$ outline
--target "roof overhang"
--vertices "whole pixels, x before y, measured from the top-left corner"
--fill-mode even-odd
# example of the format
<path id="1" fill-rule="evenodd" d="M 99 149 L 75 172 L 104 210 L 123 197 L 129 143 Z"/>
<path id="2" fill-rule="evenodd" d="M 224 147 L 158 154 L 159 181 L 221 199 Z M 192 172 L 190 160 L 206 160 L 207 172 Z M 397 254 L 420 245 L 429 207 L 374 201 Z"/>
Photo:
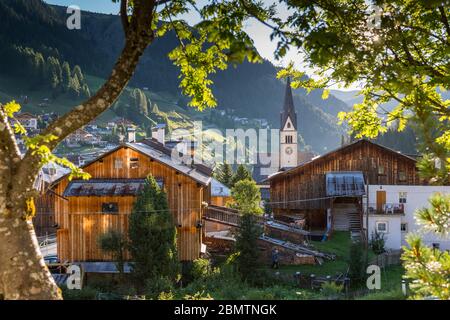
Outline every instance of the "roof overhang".
<path id="1" fill-rule="evenodd" d="M 365 189 L 365 182 L 363 173 L 360 171 L 350 171 L 346 172 L 330 172 L 326 173 L 326 196 L 339 197 L 358 197 L 362 196 L 366 194 Z"/>

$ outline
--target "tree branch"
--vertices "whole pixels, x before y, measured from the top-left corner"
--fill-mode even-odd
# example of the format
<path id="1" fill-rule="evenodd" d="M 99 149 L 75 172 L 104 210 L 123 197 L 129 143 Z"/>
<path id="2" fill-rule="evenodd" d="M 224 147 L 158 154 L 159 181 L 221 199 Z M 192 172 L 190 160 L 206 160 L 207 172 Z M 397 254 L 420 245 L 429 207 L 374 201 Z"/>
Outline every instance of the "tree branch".
<path id="1" fill-rule="evenodd" d="M 120 12 L 121 20 L 123 28 L 125 34 L 127 34 L 128 30 L 129 30 L 128 11 L 128 0 L 121 0 Z"/>
<path id="2" fill-rule="evenodd" d="M 154 32 L 150 28 L 153 17 L 153 1 L 139 1 L 135 0 L 132 18 L 134 26 L 129 28 L 126 37 L 125 46 L 110 76 L 104 85 L 100 88 L 96 94 L 83 104 L 77 106 L 69 112 L 52 123 L 41 133 L 41 136 L 53 136 L 56 138 L 47 142 L 42 142 L 41 146 L 47 147 L 51 151 L 65 138 L 73 132 L 82 127 L 94 119 L 111 106 L 118 98 L 132 76 L 141 56 L 147 47 L 154 40 Z M 20 164 L 14 189 L 18 194 L 32 184 L 41 167 L 41 156 L 32 150 L 28 150 Z"/>
<path id="3" fill-rule="evenodd" d="M 444 25 L 445 28 L 448 35 L 449 37 L 450 35 L 450 27 L 448 19 L 443 6 L 439 6 L 438 8 L 441 16 L 441 20 Z"/>
<path id="4" fill-rule="evenodd" d="M 20 159 L 21 154 L 19 148 L 15 139 L 14 131 L 6 114 L 4 110 L 2 105 L 0 103 L 0 141 L 2 142 L 0 146 L 0 162 L 8 157 L 9 158 L 16 158 Z"/>

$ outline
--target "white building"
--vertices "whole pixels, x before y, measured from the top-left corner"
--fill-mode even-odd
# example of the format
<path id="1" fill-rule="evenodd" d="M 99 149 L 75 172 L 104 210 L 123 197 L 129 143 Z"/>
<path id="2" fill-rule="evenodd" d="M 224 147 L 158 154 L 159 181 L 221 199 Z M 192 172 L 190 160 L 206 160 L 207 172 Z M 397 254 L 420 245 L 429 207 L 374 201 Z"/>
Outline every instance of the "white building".
<path id="1" fill-rule="evenodd" d="M 397 250 L 406 245 L 406 234 L 412 232 L 421 233 L 420 227 L 415 218 L 415 210 L 430 206 L 428 199 L 435 193 L 450 194 L 450 186 L 427 186 L 395 185 L 368 185 L 369 216 L 368 223 L 369 240 L 372 238 L 372 234 L 375 230 L 379 233 L 383 233 L 386 241 L 386 249 L 390 249 Z M 450 239 L 441 238 L 439 235 L 431 233 L 422 233 L 422 239 L 426 245 L 437 247 L 444 250 L 450 250 Z M 367 205 L 367 197 L 364 201 L 365 208 Z M 365 227 L 367 216 L 363 218 Z"/>

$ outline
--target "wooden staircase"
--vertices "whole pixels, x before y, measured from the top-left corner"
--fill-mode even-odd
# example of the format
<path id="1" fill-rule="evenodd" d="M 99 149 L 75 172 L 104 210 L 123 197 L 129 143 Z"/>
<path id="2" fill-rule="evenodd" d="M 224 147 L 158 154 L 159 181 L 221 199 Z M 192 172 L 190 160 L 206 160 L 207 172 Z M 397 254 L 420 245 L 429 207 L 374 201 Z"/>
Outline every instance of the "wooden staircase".
<path id="1" fill-rule="evenodd" d="M 335 203 L 333 210 L 333 229 L 337 231 L 350 231 L 352 241 L 362 241 L 362 217 L 360 209 L 357 203 Z"/>

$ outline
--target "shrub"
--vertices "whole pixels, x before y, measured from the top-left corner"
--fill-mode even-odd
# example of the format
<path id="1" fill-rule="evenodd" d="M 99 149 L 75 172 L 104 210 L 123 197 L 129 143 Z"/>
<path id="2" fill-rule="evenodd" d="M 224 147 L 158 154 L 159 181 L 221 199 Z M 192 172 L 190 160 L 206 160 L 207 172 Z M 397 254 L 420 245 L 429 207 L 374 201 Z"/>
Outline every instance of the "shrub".
<path id="1" fill-rule="evenodd" d="M 340 285 L 333 282 L 326 282 L 322 284 L 321 289 L 321 294 L 328 299 L 334 299 L 334 300 L 338 299 L 342 296 L 342 292 L 344 287 L 343 285 Z"/>
<path id="2" fill-rule="evenodd" d="M 167 294 L 173 291 L 174 290 L 173 281 L 167 277 L 153 277 L 152 279 L 148 279 L 145 286 L 146 296 L 147 297 L 151 299 L 156 299 L 163 293 Z"/>
<path id="3" fill-rule="evenodd" d="M 208 277 L 211 273 L 212 271 L 210 262 L 208 259 L 200 258 L 195 260 L 194 260 L 192 265 L 191 274 L 193 279 L 204 279 Z"/>
<path id="4" fill-rule="evenodd" d="M 380 233 L 375 230 L 372 234 L 370 245 L 374 253 L 378 255 L 384 253 L 385 251 L 385 242 L 384 233 Z"/>
<path id="5" fill-rule="evenodd" d="M 61 289 L 63 297 L 66 300 L 95 300 L 97 296 L 98 292 L 99 291 L 95 288 L 87 286 L 80 290 L 69 290 L 66 286 L 62 286 Z"/>
<path id="6" fill-rule="evenodd" d="M 213 300 L 209 293 L 205 293 L 205 291 L 200 291 L 198 292 L 197 292 L 192 295 L 187 294 L 187 295 L 184 296 L 184 300 Z"/>

